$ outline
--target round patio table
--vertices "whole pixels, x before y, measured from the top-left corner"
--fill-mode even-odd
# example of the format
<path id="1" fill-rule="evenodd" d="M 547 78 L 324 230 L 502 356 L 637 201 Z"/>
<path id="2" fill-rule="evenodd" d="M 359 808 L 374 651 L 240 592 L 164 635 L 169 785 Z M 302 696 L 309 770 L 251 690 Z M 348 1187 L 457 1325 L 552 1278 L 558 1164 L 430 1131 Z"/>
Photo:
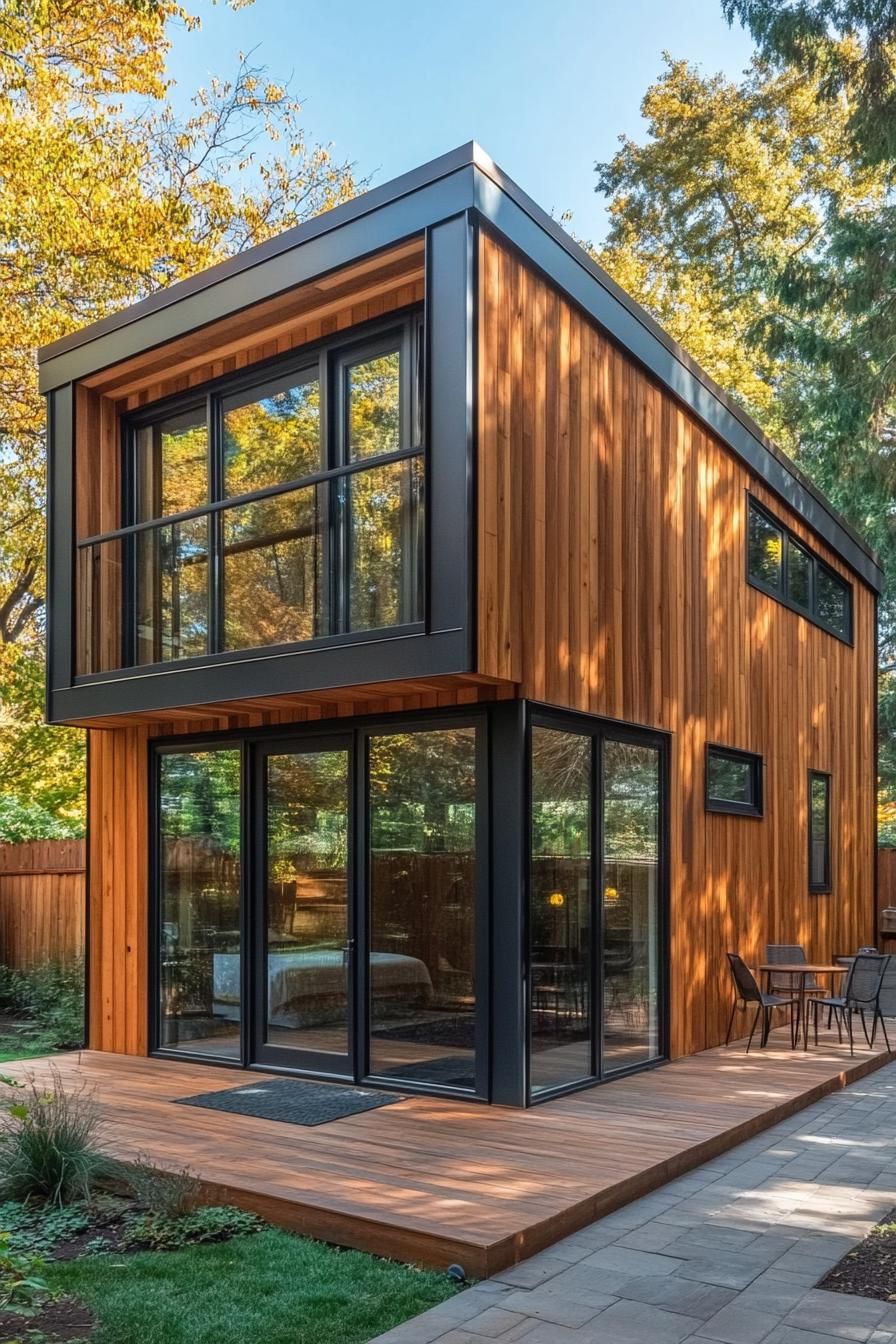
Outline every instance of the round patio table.
<path id="1" fill-rule="evenodd" d="M 766 973 L 766 992 L 770 992 L 771 978 L 773 974 L 788 975 L 799 982 L 791 991 L 797 996 L 797 1036 L 802 1025 L 803 1045 L 804 1052 L 808 1047 L 808 1014 L 804 1009 L 804 1001 L 807 996 L 806 979 L 809 975 L 826 975 L 830 977 L 831 985 L 831 997 L 833 997 L 835 975 L 844 975 L 850 967 L 842 965 L 803 963 L 760 964 L 759 971 Z"/>

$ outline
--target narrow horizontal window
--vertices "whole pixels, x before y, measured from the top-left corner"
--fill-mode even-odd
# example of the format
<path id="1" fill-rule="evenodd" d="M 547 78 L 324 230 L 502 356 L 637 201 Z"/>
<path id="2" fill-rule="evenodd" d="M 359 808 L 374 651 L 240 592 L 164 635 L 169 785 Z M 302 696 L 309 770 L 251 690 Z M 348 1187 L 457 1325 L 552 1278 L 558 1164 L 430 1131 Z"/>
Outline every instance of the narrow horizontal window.
<path id="1" fill-rule="evenodd" d="M 706 754 L 706 807 L 708 811 L 757 816 L 763 816 L 763 763 L 761 755 L 709 743 Z"/>
<path id="2" fill-rule="evenodd" d="M 829 774 L 819 771 L 810 771 L 808 788 L 809 840 L 809 891 L 815 893 L 831 892 L 832 887 L 831 826 L 831 778 Z"/>
<path id="3" fill-rule="evenodd" d="M 846 642 L 852 639 L 852 586 L 837 574 L 818 556 L 768 513 L 764 507 L 750 496 L 748 504 L 747 549 L 747 576 L 750 583 Z"/>

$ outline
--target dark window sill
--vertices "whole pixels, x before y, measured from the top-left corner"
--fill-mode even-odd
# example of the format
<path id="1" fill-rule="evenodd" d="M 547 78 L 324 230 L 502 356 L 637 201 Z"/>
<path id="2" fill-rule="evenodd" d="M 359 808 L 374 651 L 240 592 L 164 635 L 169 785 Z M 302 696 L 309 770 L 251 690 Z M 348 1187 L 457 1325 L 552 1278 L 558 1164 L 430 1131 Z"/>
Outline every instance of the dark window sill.
<path id="1" fill-rule="evenodd" d="M 746 805 L 740 805 L 717 800 L 707 800 L 705 804 L 705 810 L 709 813 L 750 817 L 761 820 L 764 816 L 764 809 Z"/>

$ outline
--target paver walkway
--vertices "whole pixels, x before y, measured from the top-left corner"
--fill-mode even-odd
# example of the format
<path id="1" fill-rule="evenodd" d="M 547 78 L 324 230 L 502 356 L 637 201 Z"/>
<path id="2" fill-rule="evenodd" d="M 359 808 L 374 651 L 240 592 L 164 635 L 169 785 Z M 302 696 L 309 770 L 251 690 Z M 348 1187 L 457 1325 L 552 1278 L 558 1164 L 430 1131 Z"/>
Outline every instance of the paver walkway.
<path id="1" fill-rule="evenodd" d="M 896 1203 L 896 1064 L 891 1064 L 550 1248 L 380 1337 L 379 1344 L 482 1344 L 483 1339 L 532 1344 L 675 1344 L 687 1340 L 719 1341 L 723 1344 L 840 1344 L 844 1341 L 896 1344 L 896 1304 L 818 1290 L 815 1285 Z"/>

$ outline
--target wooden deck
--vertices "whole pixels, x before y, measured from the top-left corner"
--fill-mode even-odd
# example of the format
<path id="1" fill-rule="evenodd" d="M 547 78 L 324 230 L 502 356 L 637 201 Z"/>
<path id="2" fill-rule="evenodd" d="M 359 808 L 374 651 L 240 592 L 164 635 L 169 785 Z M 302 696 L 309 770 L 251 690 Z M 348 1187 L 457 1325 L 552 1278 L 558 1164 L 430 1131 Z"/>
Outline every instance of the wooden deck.
<path id="1" fill-rule="evenodd" d="M 332 1242 L 441 1268 L 456 1260 L 478 1278 L 498 1271 L 658 1186 L 893 1058 L 858 1048 L 854 1059 L 831 1038 L 806 1054 L 790 1051 L 784 1031 L 775 1033 L 768 1051 L 744 1056 L 742 1045 L 706 1052 L 525 1111 L 418 1097 L 313 1129 L 171 1104 L 176 1098 L 246 1084 L 254 1076 L 217 1067 L 92 1052 L 4 1065 L 5 1073 L 45 1077 L 53 1064 L 69 1085 L 81 1081 L 95 1091 L 105 1118 L 108 1148 L 122 1156 L 144 1155 L 163 1165 L 192 1168 L 208 1185 L 213 1196 L 255 1210 L 283 1226 Z"/>

